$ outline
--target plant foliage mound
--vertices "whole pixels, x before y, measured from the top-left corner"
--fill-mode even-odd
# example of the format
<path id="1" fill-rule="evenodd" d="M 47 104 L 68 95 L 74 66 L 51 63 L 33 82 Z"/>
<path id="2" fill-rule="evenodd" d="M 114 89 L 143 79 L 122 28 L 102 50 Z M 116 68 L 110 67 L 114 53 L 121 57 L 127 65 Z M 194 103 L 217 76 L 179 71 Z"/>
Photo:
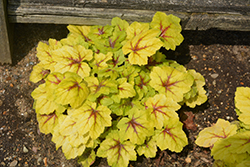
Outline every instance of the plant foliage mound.
<path id="1" fill-rule="evenodd" d="M 205 82 L 202 75 L 193 70 L 188 70 L 183 66 L 172 60 L 167 60 L 165 55 L 158 50 L 162 48 L 174 50 L 183 40 L 181 33 L 180 18 L 157 11 L 150 23 L 135 22 L 131 24 L 117 17 L 112 19 L 111 25 L 101 26 L 81 26 L 69 25 L 68 28 L 70 32 L 67 38 L 61 40 L 49 39 L 48 43 L 39 43 L 37 49 L 37 56 L 40 61 L 33 69 L 30 77 L 30 81 L 42 83 L 32 92 L 39 127 L 41 132 L 47 134 L 51 133 L 57 149 L 61 147 L 67 159 L 77 158 L 84 167 L 92 165 L 95 160 L 96 156 L 107 158 L 109 165 L 115 167 L 127 166 L 130 160 L 135 161 L 138 155 L 144 155 L 148 158 L 156 156 L 157 146 L 162 150 L 168 149 L 175 152 L 181 152 L 184 146 L 188 145 L 188 140 L 182 128 L 182 124 L 176 112 L 183 104 L 194 107 L 203 103 L 207 100 L 203 86 Z"/>
<path id="2" fill-rule="evenodd" d="M 236 121 L 231 123 L 222 119 L 219 119 L 216 124 L 211 127 L 206 128 L 200 132 L 198 137 L 196 141 L 196 144 L 203 147 L 211 147 L 211 154 L 215 160 L 213 166 L 218 167 L 244 167 L 249 166 L 250 162 L 250 87 L 238 87 L 235 94 L 235 100 L 236 112 L 238 116 L 239 121 Z"/>

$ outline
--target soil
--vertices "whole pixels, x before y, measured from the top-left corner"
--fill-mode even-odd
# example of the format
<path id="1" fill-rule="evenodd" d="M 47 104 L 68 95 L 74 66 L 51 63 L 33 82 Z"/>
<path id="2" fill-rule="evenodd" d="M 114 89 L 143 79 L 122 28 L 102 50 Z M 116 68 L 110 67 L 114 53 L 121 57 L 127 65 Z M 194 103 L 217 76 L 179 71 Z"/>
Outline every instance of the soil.
<path id="1" fill-rule="evenodd" d="M 203 167 L 212 166 L 213 160 L 210 154 L 210 150 L 206 148 L 200 148 L 194 142 L 199 132 L 206 127 L 210 126 L 217 121 L 218 117 L 231 121 L 238 120 L 234 110 L 234 94 L 237 86 L 250 86 L 250 75 L 249 71 L 250 65 L 250 32 L 234 32 L 211 29 L 206 31 L 183 31 L 182 33 L 185 39 L 175 52 L 168 51 L 166 53 L 169 58 L 174 59 L 189 69 L 194 69 L 202 74 L 206 80 L 206 88 L 208 96 L 208 101 L 201 106 L 191 109 L 187 107 L 183 107 L 179 112 L 183 121 L 183 113 L 193 112 L 194 116 L 194 123 L 192 128 L 184 125 L 184 129 L 187 134 L 190 144 L 186 146 L 181 153 L 175 153 L 167 150 L 163 151 L 158 151 L 156 158 L 148 159 L 142 156 L 138 157 L 137 162 L 130 162 L 130 167 L 161 167 L 165 166 L 188 167 Z M 38 61 L 36 57 L 36 47 L 38 42 L 51 38 L 60 39 L 65 37 L 68 33 L 65 25 L 25 24 L 14 24 L 14 30 L 13 65 L 1 65 L 0 68 L 0 159 L 0 166 L 44 167 L 48 166 L 59 167 L 80 167 L 76 160 L 66 160 L 60 148 L 56 151 L 55 145 L 51 140 L 51 135 L 45 135 L 39 132 L 38 125 L 35 112 L 32 108 L 33 100 L 30 94 L 38 85 L 29 81 L 29 76 L 33 67 Z M 108 166 L 105 159 L 98 158 L 92 166 L 103 167 Z"/>

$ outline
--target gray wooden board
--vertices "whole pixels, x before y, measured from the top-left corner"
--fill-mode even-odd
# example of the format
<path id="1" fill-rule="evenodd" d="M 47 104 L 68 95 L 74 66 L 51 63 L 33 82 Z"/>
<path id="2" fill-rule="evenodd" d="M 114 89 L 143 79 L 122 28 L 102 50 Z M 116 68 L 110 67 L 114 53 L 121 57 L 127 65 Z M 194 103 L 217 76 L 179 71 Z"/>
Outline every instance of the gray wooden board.
<path id="1" fill-rule="evenodd" d="M 10 22 L 25 23 L 44 23 L 67 24 L 94 25 L 96 24 L 103 25 L 110 24 L 111 19 L 116 16 L 126 20 L 130 22 L 137 21 L 146 22 L 150 22 L 153 16 L 156 11 L 152 10 L 123 9 L 107 8 L 74 7 L 42 4 L 40 2 L 38 6 L 37 3 L 30 4 L 28 3 L 24 3 L 18 6 L 13 5 L 9 5 L 8 14 Z M 202 12 L 204 13 L 195 12 L 191 13 L 189 12 L 185 12 L 173 11 L 165 10 L 164 12 L 168 14 L 173 14 L 181 18 L 182 22 L 182 26 L 184 30 L 206 30 L 212 28 L 216 28 L 224 30 L 229 30 L 250 31 L 250 17 L 248 14 L 234 13 L 230 12 L 218 13 L 210 13 Z"/>
<path id="2" fill-rule="evenodd" d="M 11 57 L 10 43 L 8 31 L 8 20 L 7 22 L 6 17 L 7 19 L 5 10 L 6 8 L 6 4 L 4 0 L 0 0 L 0 63 L 10 63 L 12 62 Z"/>

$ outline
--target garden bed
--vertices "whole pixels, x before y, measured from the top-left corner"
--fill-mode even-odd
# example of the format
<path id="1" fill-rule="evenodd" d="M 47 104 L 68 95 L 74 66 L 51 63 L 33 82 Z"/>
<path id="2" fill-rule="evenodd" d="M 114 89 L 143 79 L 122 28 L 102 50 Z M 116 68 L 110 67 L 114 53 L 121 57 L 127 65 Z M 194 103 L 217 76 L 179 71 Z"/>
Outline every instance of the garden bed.
<path id="1" fill-rule="evenodd" d="M 211 166 L 213 161 L 210 155 L 210 150 L 198 147 L 194 142 L 199 132 L 206 127 L 210 126 L 220 118 L 232 121 L 237 119 L 234 109 L 234 93 L 237 86 L 250 86 L 250 36 L 249 32 L 236 32 L 222 31 L 213 29 L 205 31 L 183 31 L 184 41 L 175 52 L 167 52 L 167 57 L 176 60 L 189 69 L 194 69 L 203 75 L 206 80 L 206 89 L 208 93 L 208 101 L 201 106 L 194 109 L 183 107 L 179 113 L 185 120 L 184 112 L 192 112 L 194 115 L 194 120 L 185 126 L 184 129 L 189 140 L 189 145 L 185 147 L 181 153 L 173 153 L 169 151 L 158 151 L 156 158 L 148 159 L 142 156 L 135 162 L 130 163 L 130 167 L 149 166 L 184 166 L 188 167 L 203 166 Z M 29 81 L 29 76 L 33 67 L 38 61 L 36 57 L 36 47 L 38 42 L 51 38 L 60 39 L 65 37 L 68 33 L 65 25 L 20 24 L 15 24 L 14 45 L 14 62 L 13 66 L 7 65 L 0 66 L 0 132 L 0 166 L 71 166 L 75 167 L 79 166 L 76 160 L 66 160 L 61 150 L 56 151 L 55 145 L 51 140 L 51 135 L 45 135 L 39 132 L 38 125 L 35 112 L 32 108 L 33 100 L 30 94 L 37 85 Z M 103 167 L 108 166 L 105 159 L 97 159 L 93 166 Z"/>

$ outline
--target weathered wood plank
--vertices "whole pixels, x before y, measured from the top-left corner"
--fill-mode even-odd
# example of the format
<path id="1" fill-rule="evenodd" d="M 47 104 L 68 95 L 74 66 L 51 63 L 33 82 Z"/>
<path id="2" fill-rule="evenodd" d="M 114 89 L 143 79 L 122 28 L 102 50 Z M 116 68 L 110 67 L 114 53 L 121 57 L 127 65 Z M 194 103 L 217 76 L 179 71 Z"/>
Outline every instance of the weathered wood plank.
<path id="1" fill-rule="evenodd" d="M 12 63 L 11 54 L 10 44 L 10 40 L 8 32 L 8 24 L 6 6 L 6 2 L 5 0 L 1 0 L 0 3 L 0 63 Z"/>
<path id="2" fill-rule="evenodd" d="M 230 12 L 237 13 L 244 13 L 250 9 L 250 1 L 248 0 L 190 0 L 52 0 L 9 0 L 9 4 L 31 4 L 36 5 L 34 4 L 49 5 L 65 6 L 72 7 L 83 6 L 89 8 L 102 8 L 125 9 L 130 9 L 151 10 L 155 10 L 162 11 L 171 10 L 181 12 L 203 12 L 222 13 L 220 12 L 226 13 Z"/>
<path id="3" fill-rule="evenodd" d="M 22 5 L 16 8 L 10 6 L 8 10 L 9 19 L 11 22 L 24 23 L 45 23 L 68 24 L 74 24 L 93 25 L 97 24 L 102 25 L 110 24 L 111 19 L 116 16 L 131 22 L 133 21 L 150 22 L 155 11 L 151 10 L 142 10 L 120 9 L 98 8 L 88 8 L 58 6 L 38 5 L 27 5 Z M 242 14 L 236 13 L 222 13 L 218 14 L 208 13 L 193 13 L 183 12 L 163 11 L 168 14 L 173 14 L 181 18 L 182 24 L 184 30 L 206 30 L 212 28 L 216 28 L 224 30 L 229 30 L 250 31 L 250 16 Z"/>

